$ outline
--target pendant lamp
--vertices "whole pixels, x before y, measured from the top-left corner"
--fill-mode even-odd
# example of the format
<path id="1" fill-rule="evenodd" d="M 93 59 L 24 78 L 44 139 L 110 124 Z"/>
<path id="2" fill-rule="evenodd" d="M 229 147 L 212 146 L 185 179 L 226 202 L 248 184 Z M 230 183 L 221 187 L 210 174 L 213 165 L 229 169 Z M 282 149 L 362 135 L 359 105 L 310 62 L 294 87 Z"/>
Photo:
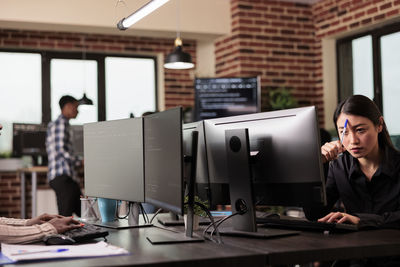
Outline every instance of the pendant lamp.
<path id="1" fill-rule="evenodd" d="M 167 56 L 165 62 L 164 67 L 168 69 L 189 69 L 194 67 L 190 54 L 183 51 L 182 47 L 183 47 L 181 38 L 180 37 L 180 1 L 178 0 L 176 1 L 177 5 L 177 12 L 176 16 L 177 32 L 177 37 L 175 40 L 175 47 L 173 51 L 169 54 Z"/>
<path id="2" fill-rule="evenodd" d="M 182 41 L 180 37 L 175 38 L 175 46 L 174 51 L 167 55 L 165 62 L 164 67 L 168 69 L 189 69 L 194 67 L 190 54 L 183 51 L 182 46 Z"/>
<path id="3" fill-rule="evenodd" d="M 86 46 L 85 42 L 86 36 L 83 37 L 82 54 L 82 61 L 84 65 L 83 66 L 84 83 L 83 87 L 87 86 L 86 85 L 86 67 L 85 63 L 86 59 Z M 85 92 L 85 88 L 83 88 L 84 93 L 82 98 L 78 100 L 79 105 L 93 105 L 93 101 L 89 98 L 87 97 Z"/>

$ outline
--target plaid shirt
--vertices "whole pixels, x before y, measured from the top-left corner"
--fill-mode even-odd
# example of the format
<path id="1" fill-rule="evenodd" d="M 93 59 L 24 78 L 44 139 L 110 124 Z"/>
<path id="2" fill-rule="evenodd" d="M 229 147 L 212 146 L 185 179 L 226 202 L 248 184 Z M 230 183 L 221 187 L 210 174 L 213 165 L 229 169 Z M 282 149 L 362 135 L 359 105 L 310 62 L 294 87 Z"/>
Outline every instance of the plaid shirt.
<path id="1" fill-rule="evenodd" d="M 48 177 L 49 181 L 53 179 L 58 176 L 67 175 L 75 179 L 75 175 L 74 168 L 78 162 L 78 158 L 73 156 L 73 149 L 71 137 L 72 135 L 70 127 L 69 120 L 62 115 L 61 115 L 54 121 L 49 123 L 47 128 L 46 147 L 48 158 Z"/>

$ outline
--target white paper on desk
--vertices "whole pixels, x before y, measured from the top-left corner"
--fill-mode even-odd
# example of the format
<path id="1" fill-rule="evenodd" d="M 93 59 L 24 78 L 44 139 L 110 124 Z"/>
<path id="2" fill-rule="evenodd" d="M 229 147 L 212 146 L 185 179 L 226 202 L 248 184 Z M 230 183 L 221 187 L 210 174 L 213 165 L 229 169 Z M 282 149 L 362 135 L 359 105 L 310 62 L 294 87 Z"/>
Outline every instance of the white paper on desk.
<path id="1" fill-rule="evenodd" d="M 96 243 L 77 245 L 61 245 L 57 246 L 35 245 L 21 245 L 1 244 L 1 253 L 13 261 L 34 260 L 65 258 L 95 257 L 100 257 L 118 255 L 125 255 L 130 253 L 127 250 L 107 243 L 103 241 L 99 241 L 101 242 Z M 36 252 L 36 251 L 53 250 L 54 251 L 58 249 L 68 249 L 67 251 L 57 252 L 45 252 L 30 254 L 17 254 L 23 252 Z"/>

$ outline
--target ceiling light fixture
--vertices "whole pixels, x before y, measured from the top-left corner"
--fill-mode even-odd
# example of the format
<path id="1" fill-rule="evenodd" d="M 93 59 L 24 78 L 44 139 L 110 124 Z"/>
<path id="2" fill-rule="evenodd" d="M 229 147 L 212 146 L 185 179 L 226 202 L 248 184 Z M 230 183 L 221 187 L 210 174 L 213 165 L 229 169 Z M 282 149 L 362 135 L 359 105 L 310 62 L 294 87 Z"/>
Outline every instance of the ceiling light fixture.
<path id="1" fill-rule="evenodd" d="M 177 2 L 177 37 L 175 40 L 175 49 L 171 53 L 167 55 L 164 66 L 164 68 L 171 69 L 189 69 L 194 67 L 190 54 L 183 51 L 182 48 L 183 45 L 180 36 L 180 4 L 179 0 Z"/>
<path id="2" fill-rule="evenodd" d="M 170 0 L 152 0 L 146 4 L 127 17 L 122 19 L 118 22 L 117 27 L 120 30 L 125 30 L 143 18 L 169 1 Z"/>
<path id="3" fill-rule="evenodd" d="M 83 80 L 84 78 L 83 85 L 83 92 L 84 90 L 83 96 L 82 98 L 78 100 L 79 105 L 93 105 L 93 101 L 87 97 L 85 92 L 87 91 L 85 90 L 86 84 L 86 45 L 85 41 L 86 39 L 86 35 L 83 36 L 82 54 L 83 72 Z"/>

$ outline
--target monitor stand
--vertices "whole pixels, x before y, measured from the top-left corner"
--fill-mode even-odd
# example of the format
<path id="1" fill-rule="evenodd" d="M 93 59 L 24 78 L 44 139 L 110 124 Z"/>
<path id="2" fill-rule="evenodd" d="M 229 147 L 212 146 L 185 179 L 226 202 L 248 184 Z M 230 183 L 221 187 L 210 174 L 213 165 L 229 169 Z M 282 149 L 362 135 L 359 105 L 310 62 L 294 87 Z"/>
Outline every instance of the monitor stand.
<path id="1" fill-rule="evenodd" d="M 232 227 L 219 229 L 220 234 L 251 237 L 266 238 L 293 235 L 300 233 L 296 231 L 289 231 L 277 229 L 269 229 L 263 228 L 257 229 L 256 218 L 254 206 L 254 198 L 252 184 L 251 159 L 250 152 L 248 129 L 225 130 L 225 137 L 227 156 L 228 170 L 228 174 L 230 190 L 230 196 L 232 208 L 232 214 L 237 213 L 239 214 L 232 217 Z"/>
<path id="2" fill-rule="evenodd" d="M 179 216 L 171 212 L 163 214 L 158 214 L 157 217 L 157 221 L 163 225 L 166 226 L 184 226 L 184 221 L 182 217 L 183 216 Z M 208 218 L 200 217 L 199 220 L 199 224 L 202 225 L 208 225 L 210 224 L 210 220 Z"/>
<path id="3" fill-rule="evenodd" d="M 140 203 L 138 202 L 131 202 L 129 203 L 130 207 L 128 217 L 128 219 L 119 219 L 114 221 L 108 222 L 102 222 L 101 220 L 93 224 L 95 224 L 95 225 L 107 228 L 118 229 L 137 228 L 144 227 L 149 227 L 153 225 L 149 223 L 145 223 L 142 219 L 140 220 L 139 221 L 140 207 Z"/>
<path id="4" fill-rule="evenodd" d="M 188 185 L 187 222 L 187 226 L 185 230 L 185 234 L 179 233 L 174 233 L 170 232 L 168 233 L 164 232 L 159 234 L 153 233 L 145 237 L 154 245 L 157 244 L 187 243 L 188 242 L 200 242 L 204 241 L 204 239 L 193 235 L 193 217 L 194 213 L 193 209 L 194 205 L 194 191 L 195 185 L 196 171 L 197 155 L 198 135 L 198 131 L 192 131 L 192 140 L 191 149 L 192 155 L 190 158 L 191 170 L 189 179 L 188 180 Z"/>

